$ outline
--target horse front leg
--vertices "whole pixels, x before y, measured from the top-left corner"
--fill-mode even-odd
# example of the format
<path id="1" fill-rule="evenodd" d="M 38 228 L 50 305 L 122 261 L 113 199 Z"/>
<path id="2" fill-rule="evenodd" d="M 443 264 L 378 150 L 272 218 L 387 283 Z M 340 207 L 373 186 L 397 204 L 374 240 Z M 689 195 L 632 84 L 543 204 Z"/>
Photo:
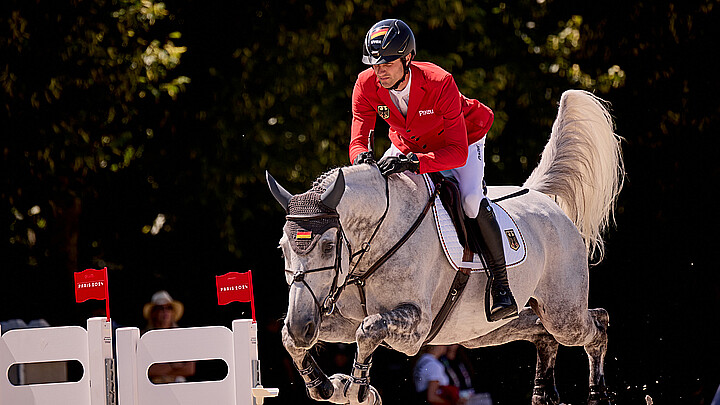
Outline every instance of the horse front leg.
<path id="1" fill-rule="evenodd" d="M 344 403 L 348 402 L 342 396 L 342 386 L 335 386 L 320 368 L 308 350 L 296 347 L 294 340 L 292 339 L 285 326 L 282 330 L 282 336 L 283 344 L 290 355 L 296 368 L 305 382 L 306 389 L 310 398 L 317 401 L 329 401 L 335 403 Z"/>
<path id="2" fill-rule="evenodd" d="M 378 392 L 369 384 L 369 375 L 372 362 L 372 355 L 379 345 L 384 342 L 392 346 L 418 341 L 420 337 L 416 330 L 421 318 L 421 311 L 415 304 L 405 303 L 390 311 L 380 314 L 375 314 L 365 318 L 356 332 L 357 350 L 352 372 L 345 386 L 345 393 L 351 404 L 381 404 L 381 399 Z"/>

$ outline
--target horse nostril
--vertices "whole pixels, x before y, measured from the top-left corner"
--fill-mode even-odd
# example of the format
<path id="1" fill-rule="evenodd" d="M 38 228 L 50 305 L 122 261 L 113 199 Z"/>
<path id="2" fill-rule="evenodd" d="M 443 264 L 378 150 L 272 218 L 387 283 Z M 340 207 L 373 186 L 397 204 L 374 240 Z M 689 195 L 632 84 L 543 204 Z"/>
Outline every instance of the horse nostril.
<path id="1" fill-rule="evenodd" d="M 312 339 L 314 337 L 315 331 L 315 323 L 313 322 L 309 322 L 305 325 L 304 330 L 304 336 L 308 341 Z"/>

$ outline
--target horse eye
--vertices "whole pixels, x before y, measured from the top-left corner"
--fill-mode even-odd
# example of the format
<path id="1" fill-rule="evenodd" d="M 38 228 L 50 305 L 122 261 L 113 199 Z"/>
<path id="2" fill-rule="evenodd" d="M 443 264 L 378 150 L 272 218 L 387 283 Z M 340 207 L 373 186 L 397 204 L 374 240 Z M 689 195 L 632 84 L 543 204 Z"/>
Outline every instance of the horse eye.
<path id="1" fill-rule="evenodd" d="M 334 251 L 335 245 L 335 244 L 331 242 L 327 242 L 322 245 L 323 253 L 328 254 L 332 253 Z"/>

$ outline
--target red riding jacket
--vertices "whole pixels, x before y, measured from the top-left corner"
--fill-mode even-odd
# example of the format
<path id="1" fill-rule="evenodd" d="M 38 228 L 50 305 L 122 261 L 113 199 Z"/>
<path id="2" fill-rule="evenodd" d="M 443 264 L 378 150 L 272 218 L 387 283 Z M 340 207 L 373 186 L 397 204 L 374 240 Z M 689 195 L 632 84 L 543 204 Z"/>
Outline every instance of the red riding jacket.
<path id="1" fill-rule="evenodd" d="M 463 166 L 467 162 L 468 145 L 476 142 L 486 135 L 492 124 L 494 115 L 491 109 L 476 100 L 467 98 L 460 93 L 451 74 L 436 65 L 426 62 L 412 62 L 410 67 L 412 76 L 407 117 L 406 119 L 392 101 L 389 91 L 381 86 L 372 68 L 361 72 L 355 84 L 352 96 L 352 117 L 351 140 L 349 149 L 350 161 L 354 161 L 357 155 L 368 150 L 368 135 L 370 130 L 374 129 L 377 115 L 385 119 L 390 128 L 389 137 L 394 145 L 404 154 L 413 152 L 418 156 L 420 163 L 419 173 L 435 172 Z"/>

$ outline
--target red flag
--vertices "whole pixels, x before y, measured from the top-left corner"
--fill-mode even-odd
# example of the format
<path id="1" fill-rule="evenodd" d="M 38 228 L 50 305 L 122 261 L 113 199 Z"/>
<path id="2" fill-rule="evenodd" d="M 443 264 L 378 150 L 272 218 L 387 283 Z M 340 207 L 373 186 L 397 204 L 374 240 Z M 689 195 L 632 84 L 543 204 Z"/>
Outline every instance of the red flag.
<path id="1" fill-rule="evenodd" d="M 221 276 L 216 276 L 217 295 L 218 299 L 218 305 L 225 305 L 231 302 L 237 301 L 242 302 L 250 302 L 252 310 L 252 317 L 255 321 L 255 312 L 251 270 L 245 273 L 231 272 Z"/>
<path id="2" fill-rule="evenodd" d="M 89 299 L 104 300 L 106 301 L 106 315 L 109 321 L 110 318 L 108 286 L 107 267 L 98 270 L 94 269 L 87 269 L 84 271 L 74 273 L 75 288 L 75 295 L 77 303 L 83 302 Z"/>

